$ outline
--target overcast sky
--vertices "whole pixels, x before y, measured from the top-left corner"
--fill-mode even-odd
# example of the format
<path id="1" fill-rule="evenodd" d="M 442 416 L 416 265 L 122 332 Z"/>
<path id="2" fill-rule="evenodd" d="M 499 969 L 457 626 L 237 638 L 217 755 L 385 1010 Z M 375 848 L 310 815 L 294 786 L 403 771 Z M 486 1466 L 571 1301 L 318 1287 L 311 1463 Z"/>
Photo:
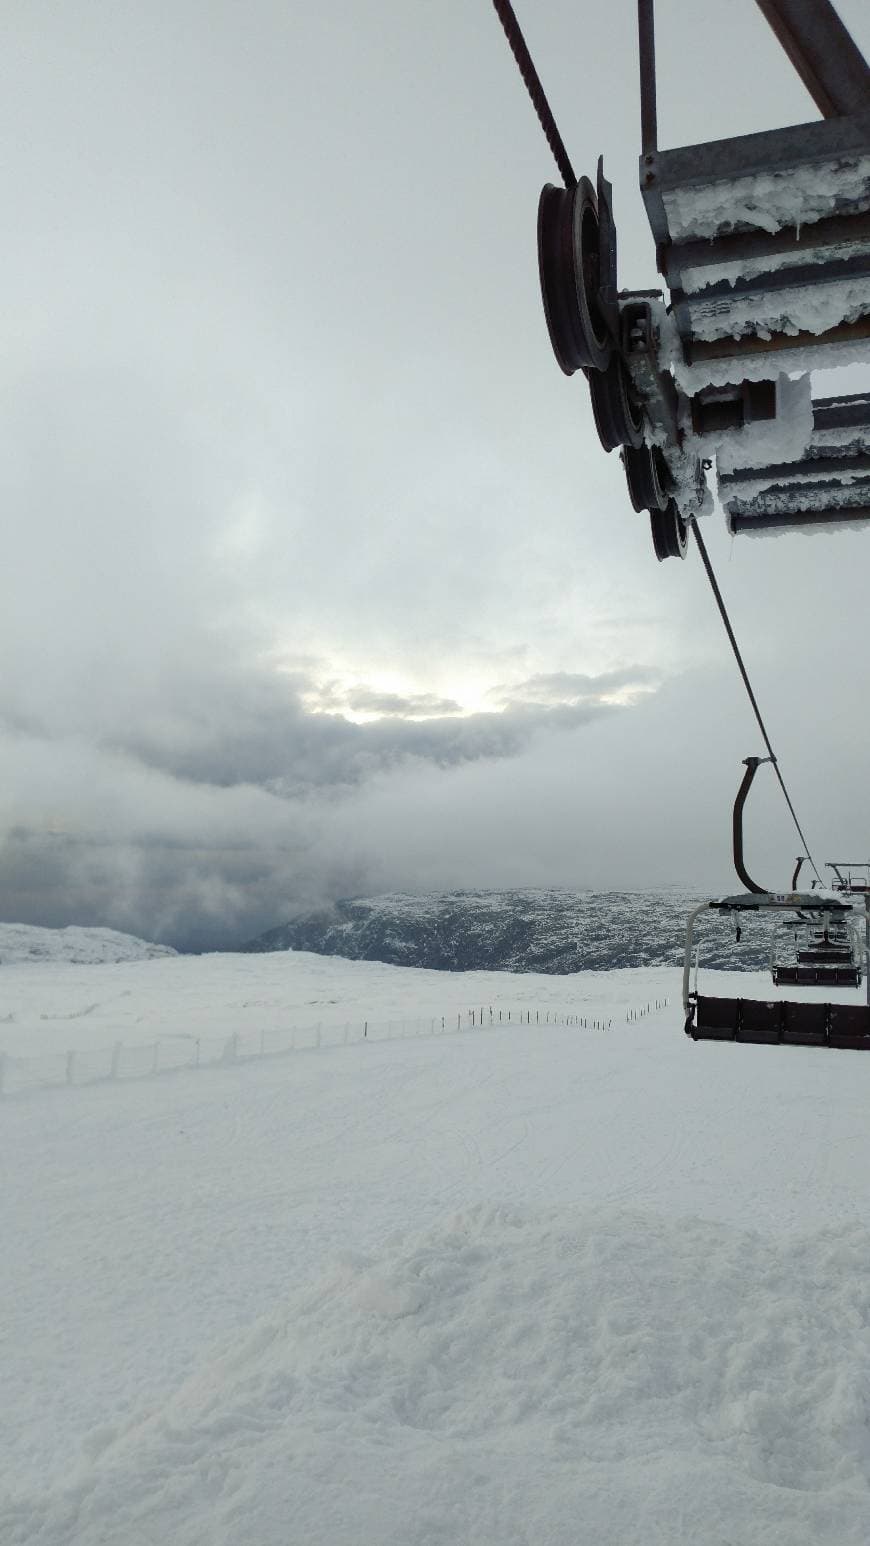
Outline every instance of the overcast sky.
<path id="1" fill-rule="evenodd" d="M 599 450 L 583 380 L 563 378 L 551 355 L 538 292 L 535 222 L 540 185 L 558 178 L 489 0 L 136 0 L 10 0 L 5 7 L 0 176 L 4 223 L 0 320 L 0 469 L 4 533 L 0 605 L 0 912 L 8 921 L 109 924 L 190 948 L 234 943 L 332 897 L 401 888 L 503 885 L 730 887 L 729 808 L 745 756 L 763 752 L 696 557 L 656 564 L 646 520 L 629 508 L 618 458 Z M 866 628 L 870 534 L 730 540 L 718 511 L 704 530 L 788 780 L 817 859 L 869 852 Z M 569 0 L 517 0 L 517 10 L 576 168 L 592 173 L 601 150 L 615 191 L 622 285 L 655 285 L 654 250 L 637 188 L 639 121 L 633 0 L 596 7 Z M 660 141 L 664 146 L 809 120 L 816 112 L 751 0 L 659 0 Z M 786 884 L 797 848 L 771 779 L 753 795 L 749 864 L 771 885 Z M 840 0 L 842 17 L 870 51 L 866 0 Z M 866 385 L 870 372 L 818 378 L 815 394 Z"/>

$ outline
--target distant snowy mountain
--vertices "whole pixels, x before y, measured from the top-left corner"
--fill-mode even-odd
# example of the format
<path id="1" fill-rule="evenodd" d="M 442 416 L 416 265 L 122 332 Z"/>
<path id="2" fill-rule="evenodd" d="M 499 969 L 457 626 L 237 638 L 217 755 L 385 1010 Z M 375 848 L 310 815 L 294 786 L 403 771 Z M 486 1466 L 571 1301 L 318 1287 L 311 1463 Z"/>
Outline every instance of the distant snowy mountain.
<path id="1" fill-rule="evenodd" d="M 580 971 L 681 964 L 688 912 L 703 898 L 676 889 L 658 892 L 606 892 L 533 889 L 505 891 L 466 891 L 419 895 L 400 894 L 346 900 L 268 931 L 243 947 L 247 952 L 301 950 L 327 955 L 448 971 L 495 970 L 565 974 Z M 704 922 L 704 963 L 722 969 L 763 970 L 769 956 L 769 925 L 755 921 L 744 923 L 742 943 L 736 943 L 732 925 L 712 918 Z"/>
<path id="2" fill-rule="evenodd" d="M 112 929 L 69 926 L 62 928 L 49 928 L 13 923 L 0 923 L 0 965 L 27 963 L 59 962 L 88 965 L 131 961 L 177 955 L 176 951 L 170 947 L 152 943 Z"/>

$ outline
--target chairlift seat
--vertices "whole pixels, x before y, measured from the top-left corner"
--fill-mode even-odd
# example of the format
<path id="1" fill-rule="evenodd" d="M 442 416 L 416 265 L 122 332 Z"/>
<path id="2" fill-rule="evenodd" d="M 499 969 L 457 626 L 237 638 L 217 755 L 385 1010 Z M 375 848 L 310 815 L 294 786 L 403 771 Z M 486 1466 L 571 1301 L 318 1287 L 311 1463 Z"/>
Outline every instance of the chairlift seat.
<path id="1" fill-rule="evenodd" d="M 740 1003 L 740 1028 L 736 1039 L 740 1042 L 762 1044 L 778 1044 L 781 1040 L 782 1006 L 779 1002 L 761 1001 L 742 999 Z"/>
<path id="2" fill-rule="evenodd" d="M 830 985 L 850 986 L 855 987 L 859 985 L 861 980 L 860 968 L 855 965 L 840 965 L 826 964 L 808 965 L 804 964 L 794 965 L 774 965 L 772 972 L 773 981 L 776 986 L 798 985 L 808 987 L 822 987 Z"/>
<path id="3" fill-rule="evenodd" d="M 787 1044 L 798 1045 L 821 1046 L 828 1044 L 828 1015 L 830 1006 L 823 1004 L 812 1004 L 787 1002 L 782 1005 L 783 1014 L 782 1041 Z"/>
<path id="4" fill-rule="evenodd" d="M 870 1050 L 870 1006 L 832 1004 L 830 1008 L 829 1021 L 828 1046 L 846 1049 L 863 1049 Z"/>
<path id="5" fill-rule="evenodd" d="M 697 995 L 687 1029 L 695 1040 L 721 1040 L 766 1045 L 826 1046 L 842 1049 L 870 1050 L 870 1005 L 820 1004 L 721 998 Z"/>
<path id="6" fill-rule="evenodd" d="M 710 1039 L 733 1040 L 737 1039 L 739 1020 L 740 1000 L 699 995 L 696 1002 L 695 1023 L 693 1033 L 694 1039 Z"/>

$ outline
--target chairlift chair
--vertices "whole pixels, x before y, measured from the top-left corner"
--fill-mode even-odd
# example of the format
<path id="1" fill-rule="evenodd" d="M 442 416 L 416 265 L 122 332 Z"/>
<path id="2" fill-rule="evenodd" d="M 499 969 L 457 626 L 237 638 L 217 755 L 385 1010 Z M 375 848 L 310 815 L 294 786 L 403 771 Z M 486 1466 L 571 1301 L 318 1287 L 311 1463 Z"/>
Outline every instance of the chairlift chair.
<path id="1" fill-rule="evenodd" d="M 839 922 L 809 923 L 805 915 L 797 919 L 780 923 L 773 935 L 771 955 L 771 973 L 774 986 L 797 985 L 811 987 L 839 986 L 859 987 L 862 979 L 863 947 L 852 930 Z"/>
<path id="2" fill-rule="evenodd" d="M 810 908 L 833 915 L 840 910 L 850 911 L 849 904 L 812 893 L 744 893 L 704 902 L 692 912 L 688 925 L 684 961 L 683 994 L 686 1033 L 694 1040 L 727 1040 L 752 1043 L 832 1046 L 870 1049 L 870 1002 L 854 1005 L 832 1002 L 795 1002 L 783 999 L 757 1000 L 746 997 L 710 997 L 690 985 L 697 919 L 706 910 L 738 917 L 747 912 L 800 915 Z M 800 977 L 799 986 L 857 986 L 853 972 L 850 981 Z M 774 979 L 777 985 L 798 984 L 794 977 L 780 974 Z M 814 973 L 812 966 L 797 970 Z"/>
<path id="3" fill-rule="evenodd" d="M 683 977 L 684 1029 L 693 1040 L 718 1040 L 770 1044 L 813 1045 L 870 1050 L 870 922 L 870 891 L 862 896 L 844 894 L 844 889 L 773 893 L 758 885 L 747 872 L 743 852 L 743 811 L 748 793 L 762 759 L 749 757 L 733 810 L 733 847 L 735 868 L 747 891 L 703 902 L 693 910 L 687 924 Z M 798 1002 L 780 998 L 767 1000 L 706 995 L 698 991 L 699 954 L 694 937 L 698 918 L 707 911 L 741 920 L 744 914 L 765 912 L 779 920 L 772 951 L 772 973 L 774 986 L 857 988 L 866 975 L 867 999 L 864 1004 Z M 784 940 L 790 941 L 789 959 L 780 959 Z M 859 936 L 858 921 L 863 912 L 863 938 Z M 694 987 L 691 981 L 693 958 L 695 967 Z"/>
<path id="4" fill-rule="evenodd" d="M 848 894 L 865 895 L 870 894 L 870 861 L 842 861 L 834 862 L 828 861 L 825 867 L 833 871 L 832 889 Z"/>

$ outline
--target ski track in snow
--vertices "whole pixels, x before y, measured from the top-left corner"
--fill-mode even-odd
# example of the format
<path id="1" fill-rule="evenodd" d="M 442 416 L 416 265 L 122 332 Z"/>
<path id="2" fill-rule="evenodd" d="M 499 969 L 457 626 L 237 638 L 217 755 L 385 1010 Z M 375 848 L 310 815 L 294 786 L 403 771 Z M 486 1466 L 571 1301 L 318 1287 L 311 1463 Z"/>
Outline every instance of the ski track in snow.
<path id="1" fill-rule="evenodd" d="M 36 1093 L 2 1102 L 4 1293 L 1 1530 L 2 1546 L 229 1546 L 244 1538 L 262 1546 L 453 1546 L 636 1546 L 865 1546 L 870 1534 L 870 1058 L 813 1049 L 694 1045 L 682 1035 L 678 974 L 664 969 L 558 978 L 456 976 L 306 957 L 247 957 L 100 966 L 24 968 L 26 983 L 5 977 L 17 1014 L 8 1036 L 68 1037 L 71 1026 L 40 1018 L 98 998 L 107 1012 L 185 1027 L 192 1016 L 237 1022 L 247 994 L 251 1015 L 296 1014 L 319 994 L 342 1024 L 351 1011 L 406 1018 L 473 1002 L 551 1003 L 615 1020 L 611 1033 L 535 1025 L 317 1050 L 169 1078 Z M 669 993 L 671 1008 L 626 1026 L 623 1011 Z M 73 1023 L 77 1038 L 100 1034 L 99 1011 Z"/>

